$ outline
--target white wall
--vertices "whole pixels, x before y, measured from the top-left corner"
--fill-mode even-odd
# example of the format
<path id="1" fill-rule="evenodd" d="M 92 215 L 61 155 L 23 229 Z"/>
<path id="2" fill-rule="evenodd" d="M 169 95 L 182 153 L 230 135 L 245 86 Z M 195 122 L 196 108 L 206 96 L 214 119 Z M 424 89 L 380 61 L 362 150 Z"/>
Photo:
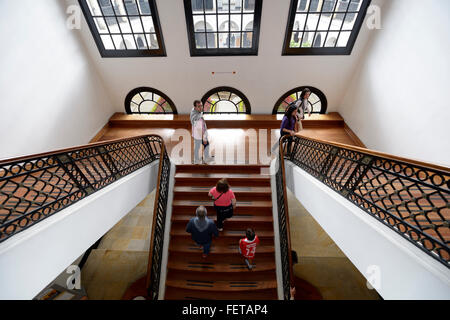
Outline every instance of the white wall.
<path id="1" fill-rule="evenodd" d="M 286 185 L 316 221 L 321 226 L 367 280 L 376 287 L 377 291 L 384 299 L 391 300 L 428 300 L 439 299 L 446 300 L 450 299 L 450 270 L 445 266 L 371 216 L 313 177 L 290 162 L 286 161 Z"/>
<path id="2" fill-rule="evenodd" d="M 159 160 L 148 165 L 44 220 L 5 241 L 0 244 L 0 300 L 32 299 L 90 247 L 134 208 L 150 193 L 155 189 L 158 176 Z"/>
<path id="3" fill-rule="evenodd" d="M 271 114 L 276 101 L 286 92 L 301 85 L 315 86 L 324 92 L 329 102 L 329 111 L 336 111 L 343 97 L 347 84 L 360 57 L 361 51 L 370 33 L 364 24 L 351 56 L 281 56 L 289 10 L 290 0 L 263 0 L 262 20 L 258 56 L 218 57 L 190 57 L 183 0 L 156 0 L 167 53 L 167 57 L 137 58 L 101 58 L 90 31 L 83 16 L 82 32 L 83 37 L 112 97 L 112 102 L 117 112 L 124 112 L 124 100 L 129 91 L 140 86 L 153 87 L 163 92 L 172 99 L 180 113 L 188 113 L 192 107 L 192 100 L 201 98 L 208 90 L 218 86 L 231 86 L 243 92 L 250 101 L 253 114 Z M 212 71 L 236 71 L 237 75 L 212 75 Z"/>
<path id="4" fill-rule="evenodd" d="M 1 43 L 0 64 L 0 159 L 47 151 L 54 149 L 87 143 L 105 124 L 112 114 L 111 103 L 100 79 L 88 56 L 77 31 L 69 30 L 66 26 L 66 7 L 61 0 L 1 0 L 0 5 L 0 39 Z"/>
<path id="5" fill-rule="evenodd" d="M 349 125 L 368 148 L 375 149 L 401 156 L 442 164 L 450 166 L 450 142 L 449 137 L 450 105 L 449 101 L 450 65 L 449 53 L 450 49 L 450 1 L 444 0 L 423 1 L 419 0 L 396 0 L 387 2 L 382 11 L 382 30 L 378 30 L 369 45 L 353 78 L 339 111 Z"/>

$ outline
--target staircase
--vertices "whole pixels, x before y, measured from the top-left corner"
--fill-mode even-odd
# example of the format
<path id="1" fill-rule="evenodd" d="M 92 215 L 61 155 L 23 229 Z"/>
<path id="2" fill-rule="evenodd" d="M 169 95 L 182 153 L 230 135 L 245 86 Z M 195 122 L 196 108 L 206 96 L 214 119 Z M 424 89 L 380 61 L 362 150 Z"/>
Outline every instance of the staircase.
<path id="1" fill-rule="evenodd" d="M 270 181 L 270 175 L 261 175 L 261 169 L 265 166 L 225 165 L 210 166 L 196 165 L 179 165 L 176 170 L 175 181 L 167 276 L 165 296 L 165 300 L 193 300 L 197 299 L 242 300 L 263 300 L 278 299 L 275 268 L 274 237 Z M 202 259 L 202 249 L 197 246 L 185 230 L 187 223 L 195 214 L 195 209 L 202 204 L 208 209 L 208 217 L 215 220 L 216 216 L 212 201 L 208 196 L 208 191 L 222 178 L 227 178 L 237 200 L 237 208 L 233 217 L 225 222 L 224 231 L 220 233 L 219 238 L 213 238 L 210 255 L 206 259 Z M 239 239 L 245 237 L 245 230 L 249 227 L 254 228 L 261 242 L 257 248 L 253 269 L 249 271 L 238 251 Z"/>

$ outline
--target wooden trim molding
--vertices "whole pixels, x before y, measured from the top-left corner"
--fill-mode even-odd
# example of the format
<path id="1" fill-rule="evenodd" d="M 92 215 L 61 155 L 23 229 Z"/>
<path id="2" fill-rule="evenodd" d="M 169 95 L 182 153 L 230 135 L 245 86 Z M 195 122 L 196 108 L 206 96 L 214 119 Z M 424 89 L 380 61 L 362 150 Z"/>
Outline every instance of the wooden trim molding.
<path id="1" fill-rule="evenodd" d="M 344 127 L 345 131 L 351 139 L 355 144 L 357 146 L 363 148 L 367 148 L 365 145 L 353 131 L 347 124 L 347 123 L 344 122 Z"/>

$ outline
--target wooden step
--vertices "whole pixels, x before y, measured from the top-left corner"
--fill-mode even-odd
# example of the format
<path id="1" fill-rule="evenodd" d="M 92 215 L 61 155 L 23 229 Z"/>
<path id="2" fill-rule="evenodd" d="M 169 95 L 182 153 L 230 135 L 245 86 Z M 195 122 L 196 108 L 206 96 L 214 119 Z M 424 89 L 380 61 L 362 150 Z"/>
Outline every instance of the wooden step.
<path id="1" fill-rule="evenodd" d="M 173 287 L 167 286 L 164 299 L 167 300 L 277 300 L 278 298 L 276 289 L 267 289 L 254 291 L 250 292 L 246 291 L 241 292 L 237 291 L 229 292 L 220 292 L 216 291 L 212 294 L 210 291 L 191 290 L 177 287 Z"/>
<path id="2" fill-rule="evenodd" d="M 275 266 L 274 261 L 261 261 L 260 259 L 256 259 L 253 263 L 253 269 L 249 271 L 246 264 L 241 257 L 240 262 L 228 261 L 230 262 L 218 262 L 212 261 L 208 258 L 203 260 L 200 255 L 195 259 L 186 259 L 182 260 L 178 259 L 169 259 L 168 267 L 169 269 L 186 271 L 205 272 L 210 273 L 217 272 L 221 273 L 226 272 L 228 273 L 245 272 L 275 271 Z"/>
<path id="3" fill-rule="evenodd" d="M 228 249 L 226 253 L 221 254 L 217 252 L 211 253 L 207 258 L 207 262 L 222 263 L 243 263 L 243 258 L 241 254 L 239 254 L 237 245 L 235 247 Z M 177 261 L 181 260 L 188 261 L 192 261 L 203 260 L 202 256 L 202 249 L 194 244 L 192 250 L 188 247 L 187 250 L 191 250 L 189 251 L 169 251 L 169 260 Z M 255 256 L 255 260 L 261 263 L 266 262 L 270 262 L 274 263 L 274 250 L 273 246 L 263 246 L 259 245 Z M 180 250 L 186 250 L 186 248 L 181 246 Z M 225 247 L 220 249 L 223 250 L 228 248 Z"/>
<path id="4" fill-rule="evenodd" d="M 220 237 L 213 239 L 213 241 L 210 252 L 215 255 L 234 255 L 238 253 L 239 239 Z M 180 253 L 190 253 L 194 254 L 201 253 L 202 249 L 200 248 L 194 243 L 189 234 L 186 235 L 190 238 L 186 239 L 185 235 L 177 237 L 172 237 L 170 241 L 169 252 Z M 256 255 L 265 254 L 270 255 L 274 254 L 274 243 L 273 239 L 262 238 L 256 250 Z"/>
<path id="5" fill-rule="evenodd" d="M 225 174 L 234 173 L 259 174 L 267 174 L 268 170 L 269 170 L 269 166 L 255 165 L 176 165 L 176 173 L 197 173 L 201 172 L 208 173 L 227 173 Z"/>
<path id="6" fill-rule="evenodd" d="M 175 173 L 175 186 L 198 186 L 211 187 L 215 186 L 218 181 L 223 178 L 227 178 L 228 181 L 231 187 L 245 186 L 260 187 L 270 187 L 270 176 L 264 176 L 257 174 L 219 174 L 197 173 Z"/>
<path id="7" fill-rule="evenodd" d="M 169 270 L 167 275 L 167 279 L 178 280 L 213 281 L 269 281 L 276 280 L 276 274 L 275 269 L 266 271 L 253 272 L 253 270 L 248 270 L 248 269 L 244 272 L 232 272 L 234 273 L 226 272 L 222 272 L 208 273 L 208 276 L 206 276 L 201 272 L 186 270 L 176 270 Z M 204 262 L 208 262 L 208 258 L 206 258 Z"/>
<path id="8" fill-rule="evenodd" d="M 258 216 L 246 215 L 236 214 L 231 218 L 226 220 L 227 225 L 231 226 L 233 224 L 241 224 L 246 225 L 254 223 L 257 224 L 268 224 L 273 227 L 273 216 Z M 189 220 L 193 218 L 193 215 L 174 214 L 172 217 L 172 223 L 183 223 L 186 225 L 189 221 Z M 217 221 L 217 218 L 215 214 L 211 215 L 208 215 L 208 218 Z"/>
<path id="9" fill-rule="evenodd" d="M 224 223 L 224 230 L 245 230 L 248 228 L 252 228 L 259 231 L 266 230 L 273 230 L 273 224 L 271 221 L 251 220 L 248 219 L 242 220 L 235 216 L 230 219 L 227 219 Z M 189 220 L 193 216 L 174 216 L 172 219 L 172 227 L 178 226 L 184 228 L 185 228 Z M 210 217 L 216 224 L 217 226 L 217 221 L 214 217 Z M 260 216 L 266 218 L 272 218 L 269 216 Z"/>
<path id="10" fill-rule="evenodd" d="M 272 215 L 272 201 L 238 201 L 236 209 L 234 214 L 257 215 Z M 194 214 L 196 209 L 200 206 L 205 206 L 207 210 L 208 214 L 214 214 L 215 212 L 212 201 L 202 200 L 173 200 L 173 212 L 176 212 L 178 214 Z"/>
<path id="11" fill-rule="evenodd" d="M 267 187 L 233 187 L 232 190 L 237 200 L 245 201 L 252 200 L 267 201 L 271 201 L 272 194 L 271 192 L 271 188 Z M 179 186 L 174 187 L 174 200 L 207 200 L 212 201 L 212 198 L 208 196 L 211 187 Z"/>
<path id="12" fill-rule="evenodd" d="M 245 230 L 244 226 L 239 229 L 227 229 L 225 226 L 224 231 L 219 232 L 219 238 L 223 237 L 226 238 L 233 238 L 238 240 L 245 237 Z M 171 232 L 171 236 L 178 236 L 180 237 L 185 236 L 189 238 L 192 236 L 185 231 L 185 225 L 180 225 L 174 224 L 176 225 L 172 225 Z M 255 231 L 259 239 L 266 238 L 273 238 L 274 234 L 273 229 L 271 230 L 255 230 Z"/>
<path id="13" fill-rule="evenodd" d="M 276 280 L 212 280 L 178 279 L 174 279 L 168 276 L 166 282 L 166 286 L 171 287 L 187 289 L 198 291 L 218 292 L 255 291 L 269 289 L 277 289 L 277 284 Z"/>

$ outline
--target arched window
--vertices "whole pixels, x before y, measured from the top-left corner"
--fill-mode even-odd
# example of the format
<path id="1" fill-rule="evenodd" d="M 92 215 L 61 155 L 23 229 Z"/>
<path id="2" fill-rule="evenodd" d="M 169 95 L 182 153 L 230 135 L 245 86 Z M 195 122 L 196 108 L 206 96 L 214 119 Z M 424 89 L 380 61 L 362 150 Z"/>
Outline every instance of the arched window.
<path id="1" fill-rule="evenodd" d="M 204 113 L 209 114 L 251 114 L 251 109 L 249 101 L 243 93 L 233 88 L 227 87 L 220 87 L 211 90 L 204 95 L 202 99 L 204 106 Z"/>
<path id="2" fill-rule="evenodd" d="M 303 90 L 308 87 L 311 91 L 311 95 L 308 99 L 312 107 L 312 112 L 315 113 L 325 114 L 327 110 L 327 101 L 326 97 L 323 92 L 316 88 L 309 86 L 303 86 L 291 90 L 282 96 L 277 102 L 274 107 L 273 111 L 273 115 L 280 114 L 284 114 L 289 104 L 299 99 Z"/>
<path id="3" fill-rule="evenodd" d="M 177 110 L 172 100 L 163 93 L 155 89 L 147 87 L 141 87 L 133 90 L 128 94 L 125 100 L 125 109 L 128 114 L 177 114 Z"/>

